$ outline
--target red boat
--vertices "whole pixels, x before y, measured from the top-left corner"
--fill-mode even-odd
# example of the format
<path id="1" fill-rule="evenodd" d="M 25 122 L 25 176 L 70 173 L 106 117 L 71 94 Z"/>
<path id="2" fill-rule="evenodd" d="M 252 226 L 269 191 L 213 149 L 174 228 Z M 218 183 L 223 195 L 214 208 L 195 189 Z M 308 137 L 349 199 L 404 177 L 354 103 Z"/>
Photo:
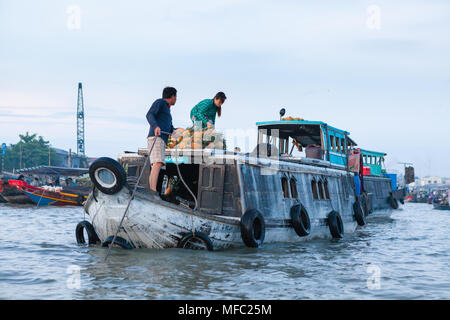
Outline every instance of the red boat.
<path id="1" fill-rule="evenodd" d="M 7 185 L 15 189 L 22 197 L 26 197 L 27 201 L 42 206 L 55 205 L 53 206 L 76 205 L 82 206 L 82 204 L 87 198 L 91 188 L 80 186 L 72 185 L 64 187 L 54 186 L 34 186 L 23 180 L 13 179 L 7 180 Z M 59 177 L 66 177 L 81 176 L 88 173 L 88 169 L 84 168 L 73 168 L 49 166 L 40 166 L 18 170 L 18 173 L 37 176 L 52 176 L 59 179 Z"/>
<path id="2" fill-rule="evenodd" d="M 9 185 L 14 186 L 18 189 L 23 192 L 35 203 L 39 206 L 56 205 L 54 206 L 75 205 L 81 206 L 88 196 L 89 192 L 89 188 L 78 189 L 72 188 L 67 189 L 52 187 L 36 187 L 32 186 L 25 182 L 20 180 L 8 180 Z"/>
<path id="3" fill-rule="evenodd" d="M 7 202 L 17 204 L 30 204 L 34 203 L 25 193 L 13 185 L 11 185 L 7 182 L 10 181 L 4 177 L 0 180 L 0 197 L 1 197 Z"/>

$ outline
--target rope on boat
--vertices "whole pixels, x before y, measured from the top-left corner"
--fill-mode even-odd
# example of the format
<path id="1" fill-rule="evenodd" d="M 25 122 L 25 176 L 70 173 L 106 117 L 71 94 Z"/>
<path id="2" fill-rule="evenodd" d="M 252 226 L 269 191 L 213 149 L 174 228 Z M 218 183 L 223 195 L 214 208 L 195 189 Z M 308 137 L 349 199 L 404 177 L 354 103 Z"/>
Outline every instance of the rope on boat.
<path id="1" fill-rule="evenodd" d="M 115 234 L 108 248 L 107 254 L 105 257 L 105 263 L 109 255 L 112 247 L 122 226 L 125 217 L 128 211 L 135 194 L 137 190 L 138 185 L 141 180 L 144 171 L 149 161 L 151 152 L 157 139 L 154 140 L 139 176 L 138 181 L 135 185 L 130 199 L 128 202 L 127 206 Z M 176 147 L 176 160 L 175 162 L 180 179 L 194 199 L 195 203 L 194 209 L 191 209 L 192 233 L 195 235 L 194 220 L 193 214 L 193 210 L 196 210 L 198 205 L 197 199 L 192 191 L 188 186 L 184 180 L 181 174 L 178 163 L 178 150 Z M 161 130 L 161 133 L 170 135 L 170 133 Z"/>
<path id="2" fill-rule="evenodd" d="M 129 200 L 126 208 L 119 225 L 111 242 L 109 245 L 107 253 L 105 257 L 105 263 L 110 253 L 111 249 L 114 244 L 121 227 L 122 227 L 123 222 L 126 215 L 133 199 L 139 183 L 135 183 L 134 189 Z M 157 139 L 155 138 L 149 152 L 139 176 L 138 181 L 138 182 L 141 181 L 142 176 L 149 161 L 151 152 L 154 146 Z"/>
<path id="3" fill-rule="evenodd" d="M 175 162 L 180 179 L 189 192 L 193 198 L 195 203 L 195 205 L 194 209 L 191 209 L 191 217 L 192 229 L 192 233 L 195 237 L 194 217 L 193 212 L 193 210 L 197 210 L 198 203 L 197 199 L 192 191 L 184 180 L 181 174 L 178 163 L 178 149 L 176 145 L 175 147 Z"/>
<path id="4" fill-rule="evenodd" d="M 39 200 L 37 204 L 36 208 L 40 206 L 39 205 L 44 193 L 45 193 L 45 188 L 42 192 L 41 197 L 40 195 Z"/>

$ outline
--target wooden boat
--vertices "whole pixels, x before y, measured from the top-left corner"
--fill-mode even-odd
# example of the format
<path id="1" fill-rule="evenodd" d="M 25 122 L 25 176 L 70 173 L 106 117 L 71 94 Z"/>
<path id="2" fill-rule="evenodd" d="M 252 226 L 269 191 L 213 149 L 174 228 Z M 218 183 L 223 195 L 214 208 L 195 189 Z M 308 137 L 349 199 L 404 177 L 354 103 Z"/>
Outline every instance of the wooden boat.
<path id="1" fill-rule="evenodd" d="M 447 201 L 447 203 L 433 203 L 433 208 L 439 210 L 450 210 L 450 206 Z"/>
<path id="2" fill-rule="evenodd" d="M 362 158 L 359 151 L 351 155 L 358 165 L 357 173 L 352 172 L 349 163 L 350 152 L 356 145 L 347 132 L 333 127 L 323 122 L 293 120 L 262 122 L 258 123 L 258 144 L 254 151 L 248 154 L 204 149 L 166 150 L 166 164 L 160 175 L 158 192 L 164 180 L 178 177 L 178 188 L 163 200 L 149 195 L 148 182 L 149 168 L 143 168 L 149 153 L 146 149 L 141 149 L 136 153 L 119 155 L 119 162 L 109 158 L 99 158 L 90 166 L 89 173 L 95 187 L 85 204 L 85 210 L 90 216 L 92 224 L 83 220 L 77 227 L 77 242 L 86 242 L 81 232 L 88 231 L 89 243 L 102 242 L 105 246 L 112 241 L 131 196 L 132 182 L 137 184 L 137 192 L 134 196 L 115 243 L 123 247 L 168 248 L 172 247 L 218 249 L 242 246 L 258 247 L 265 243 L 296 242 L 320 238 L 342 238 L 345 234 L 354 232 L 358 225 L 364 225 L 368 214 L 383 211 L 390 213 L 393 208 L 398 208 L 398 201 L 393 194 L 391 179 L 380 175 L 362 175 Z M 305 148 L 305 156 L 299 156 L 293 153 L 294 145 L 289 146 L 293 138 L 299 152 Z M 142 181 L 137 181 L 141 171 L 143 175 Z"/>
<path id="3" fill-rule="evenodd" d="M 21 191 L 23 191 L 33 202 L 39 206 L 47 206 L 51 205 L 56 206 L 61 206 L 70 205 L 81 206 L 87 198 L 89 193 L 89 189 L 83 190 L 79 190 L 75 193 L 74 190 L 60 188 L 50 187 L 34 187 L 23 181 L 17 180 L 9 180 L 9 184 L 14 186 Z"/>
<path id="4" fill-rule="evenodd" d="M 436 193 L 433 203 L 433 208 L 439 210 L 450 210 L 449 200 L 450 198 L 450 189 L 444 189 L 440 190 L 437 190 Z"/>
<path id="5" fill-rule="evenodd" d="M 0 197 L 4 199 L 5 201 L 6 202 L 16 204 L 32 204 L 33 202 L 24 192 L 18 189 L 13 185 L 11 185 L 7 182 L 9 181 L 8 177 L 2 177 L 2 179 L 0 179 Z"/>
<path id="6" fill-rule="evenodd" d="M 8 183 L 26 196 L 31 202 L 36 204 L 39 206 L 46 206 L 50 205 L 55 206 L 60 206 L 71 205 L 80 206 L 86 200 L 91 188 L 85 187 L 73 186 L 67 187 L 39 186 L 41 187 L 33 186 L 26 182 L 21 180 L 17 180 L 9 179 Z M 88 173 L 87 169 L 46 166 L 38 166 L 19 170 L 19 173 L 36 175 L 55 176 L 57 177 L 62 176 L 78 176 Z"/>

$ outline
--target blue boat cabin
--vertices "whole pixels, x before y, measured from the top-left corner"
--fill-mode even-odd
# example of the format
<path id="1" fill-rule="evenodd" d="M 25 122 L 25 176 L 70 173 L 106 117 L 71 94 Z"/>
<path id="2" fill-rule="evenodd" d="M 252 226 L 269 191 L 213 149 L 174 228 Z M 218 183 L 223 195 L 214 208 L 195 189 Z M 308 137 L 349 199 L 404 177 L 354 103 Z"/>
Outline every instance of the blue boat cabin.
<path id="1" fill-rule="evenodd" d="M 269 143 L 278 147 L 281 156 L 289 157 L 293 157 L 293 151 L 295 146 L 301 153 L 305 147 L 306 158 L 314 158 L 320 160 L 326 161 L 335 166 L 343 169 L 347 168 L 347 162 L 348 151 L 352 148 L 357 145 L 353 140 L 349 138 L 350 133 L 344 130 L 338 129 L 320 121 L 290 120 L 260 122 L 256 123 L 258 130 L 258 144 L 263 143 Z M 289 138 L 291 138 L 292 146 L 289 145 Z"/>
<path id="2" fill-rule="evenodd" d="M 369 168 L 370 168 L 370 175 L 375 176 L 382 176 L 385 174 L 385 170 L 381 169 L 384 162 L 384 158 L 386 155 L 386 153 L 371 151 L 363 149 L 360 149 L 362 155 L 363 161 L 363 166 Z"/>

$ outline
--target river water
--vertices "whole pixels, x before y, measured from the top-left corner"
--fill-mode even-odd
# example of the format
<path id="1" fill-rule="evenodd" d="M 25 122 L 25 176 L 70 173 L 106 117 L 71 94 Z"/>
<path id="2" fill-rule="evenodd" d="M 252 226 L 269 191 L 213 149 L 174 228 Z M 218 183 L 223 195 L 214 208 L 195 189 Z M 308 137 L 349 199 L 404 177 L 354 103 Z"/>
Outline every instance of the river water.
<path id="1" fill-rule="evenodd" d="M 0 204 L 0 299 L 450 299 L 450 212 L 433 210 L 428 204 L 407 204 L 392 214 L 390 218 L 372 217 L 367 225 L 339 241 L 327 240 L 317 240 L 296 244 L 267 245 L 259 249 L 242 248 L 216 252 L 193 251 L 180 249 L 155 250 L 145 249 L 126 250 L 114 249 L 107 263 L 103 262 L 106 252 L 104 247 L 81 247 L 76 244 L 74 232 L 76 224 L 84 218 L 82 207 L 49 208 Z"/>

